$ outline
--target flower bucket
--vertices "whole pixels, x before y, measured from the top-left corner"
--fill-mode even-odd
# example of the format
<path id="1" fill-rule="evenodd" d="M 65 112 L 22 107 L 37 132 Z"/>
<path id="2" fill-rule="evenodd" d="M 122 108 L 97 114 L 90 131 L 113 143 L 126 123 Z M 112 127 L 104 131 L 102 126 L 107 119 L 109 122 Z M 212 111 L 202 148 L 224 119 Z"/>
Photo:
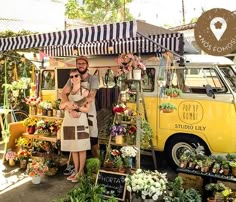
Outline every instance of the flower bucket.
<path id="1" fill-rule="evenodd" d="M 32 183 L 35 184 L 40 184 L 41 180 L 41 176 L 39 175 L 35 175 L 37 176 L 33 176 L 32 179 Z"/>
<path id="2" fill-rule="evenodd" d="M 128 71 L 127 76 L 128 81 L 129 80 L 133 79 L 133 72 L 132 71 Z"/>
<path id="3" fill-rule="evenodd" d="M 133 79 L 136 80 L 141 80 L 141 69 L 134 69 L 133 72 Z"/>
<path id="4" fill-rule="evenodd" d="M 32 105 L 31 107 L 30 105 L 30 114 L 33 115 L 37 115 L 37 106 L 36 105 Z"/>
<path id="5" fill-rule="evenodd" d="M 43 116 L 47 116 L 47 109 L 42 109 L 42 114 Z"/>
<path id="6" fill-rule="evenodd" d="M 25 159 L 21 160 L 20 161 L 20 169 L 26 169 L 27 165 L 27 160 Z"/>
<path id="7" fill-rule="evenodd" d="M 123 135 L 116 135 L 115 139 L 115 143 L 118 144 L 123 144 Z"/>

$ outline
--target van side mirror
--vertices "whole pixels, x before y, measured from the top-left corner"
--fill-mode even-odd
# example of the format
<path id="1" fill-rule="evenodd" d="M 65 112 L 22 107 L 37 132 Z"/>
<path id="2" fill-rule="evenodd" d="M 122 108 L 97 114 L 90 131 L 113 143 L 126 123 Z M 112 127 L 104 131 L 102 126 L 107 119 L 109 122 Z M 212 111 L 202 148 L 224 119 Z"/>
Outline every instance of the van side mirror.
<path id="1" fill-rule="evenodd" d="M 206 85 L 205 86 L 207 96 L 212 97 L 214 99 L 215 99 L 215 95 L 213 90 L 211 86 L 211 85 L 208 84 Z"/>

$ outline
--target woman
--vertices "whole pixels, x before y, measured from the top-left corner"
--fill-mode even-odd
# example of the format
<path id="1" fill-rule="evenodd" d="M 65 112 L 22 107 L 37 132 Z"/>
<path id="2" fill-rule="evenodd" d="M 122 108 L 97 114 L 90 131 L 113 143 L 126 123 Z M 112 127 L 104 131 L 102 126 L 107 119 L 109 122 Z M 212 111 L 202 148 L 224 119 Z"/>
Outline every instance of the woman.
<path id="1" fill-rule="evenodd" d="M 83 175 L 86 158 L 86 150 L 90 150 L 90 142 L 88 122 L 87 115 L 86 113 L 90 110 L 90 104 L 86 103 L 84 106 L 80 107 L 76 110 L 71 109 L 67 106 L 71 106 L 71 102 L 77 101 L 83 98 L 89 92 L 81 86 L 81 78 L 79 73 L 77 69 L 73 69 L 70 73 L 70 77 L 72 85 L 71 91 L 68 96 L 68 101 L 62 101 L 60 105 L 60 109 L 65 109 L 65 116 L 63 120 L 62 126 L 62 130 L 61 151 L 68 151 L 72 153 L 72 157 L 74 164 L 75 168 L 75 172 L 67 178 L 73 182 L 77 182 L 79 176 Z M 76 112 L 77 116 L 74 116 Z"/>

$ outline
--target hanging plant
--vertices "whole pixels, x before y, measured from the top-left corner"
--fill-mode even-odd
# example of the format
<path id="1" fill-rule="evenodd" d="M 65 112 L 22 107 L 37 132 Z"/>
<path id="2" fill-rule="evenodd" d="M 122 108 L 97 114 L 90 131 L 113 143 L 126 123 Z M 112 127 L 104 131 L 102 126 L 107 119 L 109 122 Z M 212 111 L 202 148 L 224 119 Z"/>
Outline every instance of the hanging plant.
<path id="1" fill-rule="evenodd" d="M 177 108 L 174 104 L 167 102 L 162 103 L 159 107 L 160 109 L 163 113 L 170 113 L 174 111 L 175 110 L 177 110 Z"/>

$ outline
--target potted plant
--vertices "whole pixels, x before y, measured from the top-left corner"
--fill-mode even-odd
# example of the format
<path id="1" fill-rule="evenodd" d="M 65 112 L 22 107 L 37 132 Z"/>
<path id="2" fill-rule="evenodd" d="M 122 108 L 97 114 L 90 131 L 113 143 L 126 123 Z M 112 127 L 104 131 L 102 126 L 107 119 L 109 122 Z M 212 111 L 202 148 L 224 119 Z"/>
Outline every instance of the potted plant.
<path id="1" fill-rule="evenodd" d="M 29 96 L 25 98 L 26 104 L 28 104 L 30 108 L 30 114 L 32 115 L 36 115 L 37 113 L 37 104 L 38 106 L 41 101 L 41 98 L 36 96 Z"/>
<path id="2" fill-rule="evenodd" d="M 14 145 L 21 148 L 19 149 L 28 149 L 32 147 L 32 139 L 31 139 L 24 137 L 18 137 L 20 138 L 16 139 L 16 145 Z"/>
<path id="3" fill-rule="evenodd" d="M 156 170 L 153 171 L 138 169 L 131 175 L 128 175 L 125 180 L 127 183 L 127 190 L 136 194 L 136 195 L 144 200 L 149 199 L 157 200 L 163 195 L 166 188 L 168 182 L 166 177 L 166 173 L 161 173 Z"/>
<path id="4" fill-rule="evenodd" d="M 228 176 L 229 174 L 229 169 L 230 171 L 229 166 L 229 161 L 228 160 L 224 160 L 223 162 L 222 160 L 222 171 L 219 171 L 224 174 L 222 175 Z"/>
<path id="5" fill-rule="evenodd" d="M 12 166 L 16 165 L 15 164 L 15 160 L 17 159 L 17 155 L 16 152 L 12 151 L 13 150 L 8 150 L 6 153 L 5 157 L 8 162 L 9 160 L 9 165 Z"/>
<path id="6" fill-rule="evenodd" d="M 229 164 L 230 165 L 233 176 L 236 176 L 236 161 L 230 161 Z"/>
<path id="7" fill-rule="evenodd" d="M 120 149 L 122 158 L 124 158 L 124 162 L 126 167 L 128 168 L 132 168 L 133 166 L 133 158 L 137 156 L 136 155 L 138 151 L 138 149 L 134 146 L 124 146 Z"/>
<path id="8" fill-rule="evenodd" d="M 31 154 L 27 149 L 24 149 L 20 150 L 17 154 L 17 158 L 20 162 L 20 167 L 21 169 L 25 169 L 27 165 L 28 159 L 30 158 Z"/>
<path id="9" fill-rule="evenodd" d="M 58 117 L 62 117 L 62 115 L 61 111 L 59 107 L 61 102 L 61 99 L 57 99 L 56 102 L 55 100 L 52 106 L 55 111 L 56 109 L 56 116 Z"/>
<path id="10" fill-rule="evenodd" d="M 174 104 L 167 102 L 165 102 L 159 105 L 159 109 L 164 113 L 170 113 L 174 111 L 175 110 L 177 110 L 177 108 Z"/>
<path id="11" fill-rule="evenodd" d="M 33 160 L 31 164 L 30 162 L 29 165 L 27 169 L 26 170 L 26 174 L 28 174 L 32 179 L 32 183 L 35 184 L 39 184 L 41 181 L 41 175 L 45 174 L 48 170 L 48 166 L 46 166 L 44 162 L 40 161 L 37 161 Z"/>
<path id="12" fill-rule="evenodd" d="M 125 172 L 125 170 L 123 168 L 123 161 L 121 156 L 118 156 L 114 158 L 114 161 L 113 166 L 115 169 L 115 171 L 121 172 Z"/>
<path id="13" fill-rule="evenodd" d="M 180 157 L 180 167 L 182 168 L 186 168 L 190 159 L 190 153 L 187 149 L 187 151 L 183 153 Z"/>
<path id="14" fill-rule="evenodd" d="M 23 125 L 27 127 L 27 132 L 30 134 L 34 134 L 36 127 L 37 123 L 37 119 L 33 117 L 27 117 L 25 120 L 24 118 Z"/>
<path id="15" fill-rule="evenodd" d="M 88 176 L 92 176 L 94 174 L 96 175 L 100 167 L 100 160 L 97 158 L 90 158 L 86 160 L 86 164 L 85 166 L 87 173 Z"/>
<path id="16" fill-rule="evenodd" d="M 226 186 L 222 183 L 210 183 L 205 186 L 205 190 L 209 191 L 210 193 L 210 195 L 207 200 L 210 202 L 210 201 L 214 202 L 212 201 L 216 201 L 216 199 L 222 199 L 223 196 L 221 192 L 225 190 L 226 188 Z"/>
<path id="17" fill-rule="evenodd" d="M 125 135 L 126 131 L 126 126 L 118 124 L 114 125 L 112 125 L 110 129 L 110 135 L 116 138 L 115 139 L 116 144 L 120 144 L 119 145 L 123 144 L 123 135 Z"/>
<path id="18" fill-rule="evenodd" d="M 165 90 L 165 94 L 168 96 L 173 97 L 177 97 L 181 95 L 182 94 L 182 90 L 181 90 L 177 88 L 168 88 L 166 89 Z"/>

